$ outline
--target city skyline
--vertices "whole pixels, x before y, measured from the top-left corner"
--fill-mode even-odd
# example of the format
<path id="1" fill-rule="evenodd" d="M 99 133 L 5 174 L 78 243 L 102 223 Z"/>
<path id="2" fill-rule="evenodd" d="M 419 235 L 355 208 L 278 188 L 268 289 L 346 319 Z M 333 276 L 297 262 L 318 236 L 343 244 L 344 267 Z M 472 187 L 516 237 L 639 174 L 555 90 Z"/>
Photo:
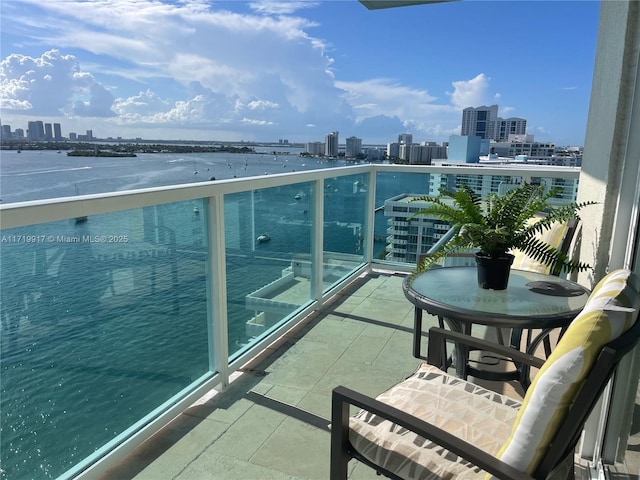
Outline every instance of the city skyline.
<path id="1" fill-rule="evenodd" d="M 551 141 L 559 145 L 583 145 L 589 101 L 599 6 L 597 2 L 487 2 L 470 0 L 368 12 L 357 0 L 310 2 L 218 2 L 190 1 L 165 3 L 157 1 L 45 2 L 23 0 L 3 3 L 0 75 L 1 121 L 16 130 L 34 119 L 66 125 L 67 132 L 93 130 L 96 137 L 270 142 L 283 137 L 294 143 L 321 141 L 329 131 L 362 138 L 364 144 L 382 144 L 394 140 L 400 132 L 412 132 L 415 141 L 447 141 L 450 134 L 459 134 L 463 108 L 498 104 L 501 116 L 527 118 L 527 132 L 540 141 Z"/>

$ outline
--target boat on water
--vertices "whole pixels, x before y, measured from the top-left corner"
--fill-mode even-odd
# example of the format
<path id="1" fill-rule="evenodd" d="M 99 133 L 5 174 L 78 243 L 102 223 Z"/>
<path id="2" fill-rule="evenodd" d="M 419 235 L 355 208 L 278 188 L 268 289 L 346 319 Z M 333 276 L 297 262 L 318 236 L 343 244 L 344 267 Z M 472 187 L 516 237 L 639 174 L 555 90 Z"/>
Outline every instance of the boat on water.
<path id="1" fill-rule="evenodd" d="M 259 243 L 263 243 L 267 242 L 271 240 L 271 238 L 268 233 L 264 233 L 257 237 L 258 244 Z"/>
<path id="2" fill-rule="evenodd" d="M 301 194 L 296 194 L 294 198 L 297 200 L 300 200 L 302 198 Z"/>

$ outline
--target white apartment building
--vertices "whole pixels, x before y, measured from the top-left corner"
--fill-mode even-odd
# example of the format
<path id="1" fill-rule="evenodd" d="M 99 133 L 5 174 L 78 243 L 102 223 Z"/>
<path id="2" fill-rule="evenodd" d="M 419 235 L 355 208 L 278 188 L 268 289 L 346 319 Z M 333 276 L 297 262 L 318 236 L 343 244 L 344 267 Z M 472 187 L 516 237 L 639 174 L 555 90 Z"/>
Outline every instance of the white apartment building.
<path id="1" fill-rule="evenodd" d="M 325 144 L 322 142 L 319 141 L 315 142 L 308 142 L 305 147 L 305 152 L 311 155 L 316 156 L 320 156 L 324 154 Z"/>
<path id="2" fill-rule="evenodd" d="M 503 141 L 508 139 L 510 135 L 520 135 L 526 133 L 526 125 L 527 121 L 523 118 L 513 117 L 506 119 L 498 118 L 498 105 L 494 105 L 489 106 L 473 107 L 464 108 L 463 112 L 461 128 L 461 135 L 466 136 L 478 136 L 484 139 L 490 139 L 498 141 Z"/>
<path id="3" fill-rule="evenodd" d="M 362 153 L 362 139 L 354 136 L 350 136 L 345 141 L 345 158 L 354 158 Z"/>
<path id="4" fill-rule="evenodd" d="M 432 142 L 425 142 L 420 145 L 411 145 L 409 149 L 408 160 L 410 164 L 419 164 L 430 165 L 434 159 L 447 159 L 447 148 L 441 145 L 437 145 Z"/>
<path id="5" fill-rule="evenodd" d="M 558 149 L 553 143 L 535 142 L 533 135 L 510 135 L 508 142 L 495 142 L 490 144 L 490 155 L 493 156 L 511 158 L 518 162 L 523 162 L 540 165 L 571 166 L 581 166 L 582 162 L 582 153 L 580 149 Z"/>
<path id="6" fill-rule="evenodd" d="M 498 118 L 492 127 L 493 127 L 493 131 L 490 137 L 498 141 L 504 140 L 508 139 L 510 135 L 524 134 L 526 131 L 526 126 L 527 122 L 524 118 L 512 117 L 507 119 Z"/>
<path id="7" fill-rule="evenodd" d="M 403 145 L 401 144 L 410 145 L 413 143 L 413 138 L 412 134 L 408 133 L 403 133 L 398 135 L 398 144 Z"/>
<path id="8" fill-rule="evenodd" d="M 425 253 L 451 228 L 450 224 L 438 219 L 425 217 L 421 215 L 410 219 L 418 210 L 426 206 L 426 202 L 412 201 L 419 195 L 407 194 L 402 194 L 384 201 L 384 214 L 388 219 L 386 254 L 385 259 L 391 261 L 406 262 L 415 264 L 421 254 Z"/>
<path id="9" fill-rule="evenodd" d="M 555 154 L 556 148 L 554 143 L 547 143 L 531 141 L 525 142 L 514 141 L 514 142 L 509 141 L 507 142 L 498 142 L 490 144 L 490 153 L 494 153 L 499 156 L 515 158 L 520 155 L 525 155 L 528 157 L 550 157 Z"/>
<path id="10" fill-rule="evenodd" d="M 461 128 L 461 136 L 478 136 L 482 138 L 491 138 L 490 133 L 491 129 L 490 126 L 498 120 L 498 105 L 490 105 L 492 106 L 471 107 L 465 108 L 463 112 Z"/>
<path id="11" fill-rule="evenodd" d="M 339 150 L 339 131 L 335 131 L 329 133 L 325 136 L 324 155 L 328 157 L 337 157 Z"/>
<path id="12" fill-rule="evenodd" d="M 387 219 L 386 260 L 412 263 L 416 263 L 420 255 L 428 252 L 431 247 L 446 234 L 451 227 L 449 223 L 433 217 L 418 216 L 412 217 L 418 210 L 425 207 L 428 203 L 414 200 L 422 195 L 404 193 L 386 200 L 384 204 L 384 214 Z M 501 175 L 471 175 L 429 174 L 429 196 L 439 195 L 441 188 L 456 191 L 465 183 L 484 198 L 490 193 L 502 195 L 507 191 L 518 186 L 523 180 L 521 176 Z M 559 206 L 575 201 L 577 197 L 578 181 L 574 179 L 550 178 L 537 178 L 531 178 L 531 182 L 545 185 L 545 190 L 559 190 L 558 196 L 549 200 L 550 204 Z"/>
<path id="13" fill-rule="evenodd" d="M 393 142 L 389 142 L 391 143 L 387 143 L 387 147 L 386 152 L 387 158 L 399 158 L 400 151 L 400 147 L 399 143 Z"/>

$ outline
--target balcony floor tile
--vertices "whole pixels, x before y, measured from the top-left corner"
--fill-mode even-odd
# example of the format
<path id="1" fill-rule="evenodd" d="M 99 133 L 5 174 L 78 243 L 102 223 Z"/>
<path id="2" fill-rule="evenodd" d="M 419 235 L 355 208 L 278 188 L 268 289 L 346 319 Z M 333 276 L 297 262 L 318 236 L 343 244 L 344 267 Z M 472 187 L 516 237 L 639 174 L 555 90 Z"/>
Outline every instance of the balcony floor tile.
<path id="1" fill-rule="evenodd" d="M 287 335 L 286 341 L 246 368 L 241 376 L 232 383 L 229 389 L 193 406 L 103 478 L 147 480 L 174 480 L 218 479 L 228 480 L 299 479 L 328 479 L 330 442 L 329 425 L 332 389 L 338 385 L 345 385 L 369 395 L 375 396 L 410 375 L 421 362 L 412 356 L 413 309 L 402 293 L 403 276 L 375 272 L 341 292 L 334 301 L 308 323 Z M 380 479 L 369 467 L 352 462 L 350 478 L 357 480 Z M 437 323 L 434 317 L 425 316 L 425 330 Z"/>

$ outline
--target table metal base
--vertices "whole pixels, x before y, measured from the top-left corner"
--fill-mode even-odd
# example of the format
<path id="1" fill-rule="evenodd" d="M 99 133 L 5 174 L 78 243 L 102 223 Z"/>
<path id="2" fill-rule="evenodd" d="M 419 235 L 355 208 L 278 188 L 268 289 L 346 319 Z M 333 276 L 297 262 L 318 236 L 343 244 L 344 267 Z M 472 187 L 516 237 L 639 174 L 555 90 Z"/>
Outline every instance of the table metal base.
<path id="1" fill-rule="evenodd" d="M 447 355 L 446 346 L 443 350 L 445 358 L 441 359 L 441 364 L 447 367 L 453 365 L 457 376 L 466 380 L 468 376 L 490 381 L 518 381 L 526 392 L 531 383 L 529 365 L 515 364 L 513 370 L 503 371 L 492 371 L 474 367 L 469 364 L 469 348 L 456 344 L 454 351 L 451 356 Z M 532 338 L 531 329 L 527 329 L 527 336 L 525 352 L 533 355 L 543 341 L 544 343 L 545 356 L 549 356 L 551 352 L 551 346 L 549 336 L 555 328 L 542 329 L 539 334 Z M 422 328 L 423 312 L 419 307 L 414 307 L 413 357 L 420 359 L 425 359 L 421 355 Z M 438 315 L 439 328 L 445 328 L 445 324 L 453 331 L 467 335 L 471 335 L 472 323 L 455 320 Z M 499 328 L 498 329 L 498 341 L 503 344 L 505 343 Z M 562 328 L 560 334 L 560 338 L 566 329 Z M 512 348 L 518 348 L 511 342 Z M 521 334 L 515 338 L 521 338 Z"/>

